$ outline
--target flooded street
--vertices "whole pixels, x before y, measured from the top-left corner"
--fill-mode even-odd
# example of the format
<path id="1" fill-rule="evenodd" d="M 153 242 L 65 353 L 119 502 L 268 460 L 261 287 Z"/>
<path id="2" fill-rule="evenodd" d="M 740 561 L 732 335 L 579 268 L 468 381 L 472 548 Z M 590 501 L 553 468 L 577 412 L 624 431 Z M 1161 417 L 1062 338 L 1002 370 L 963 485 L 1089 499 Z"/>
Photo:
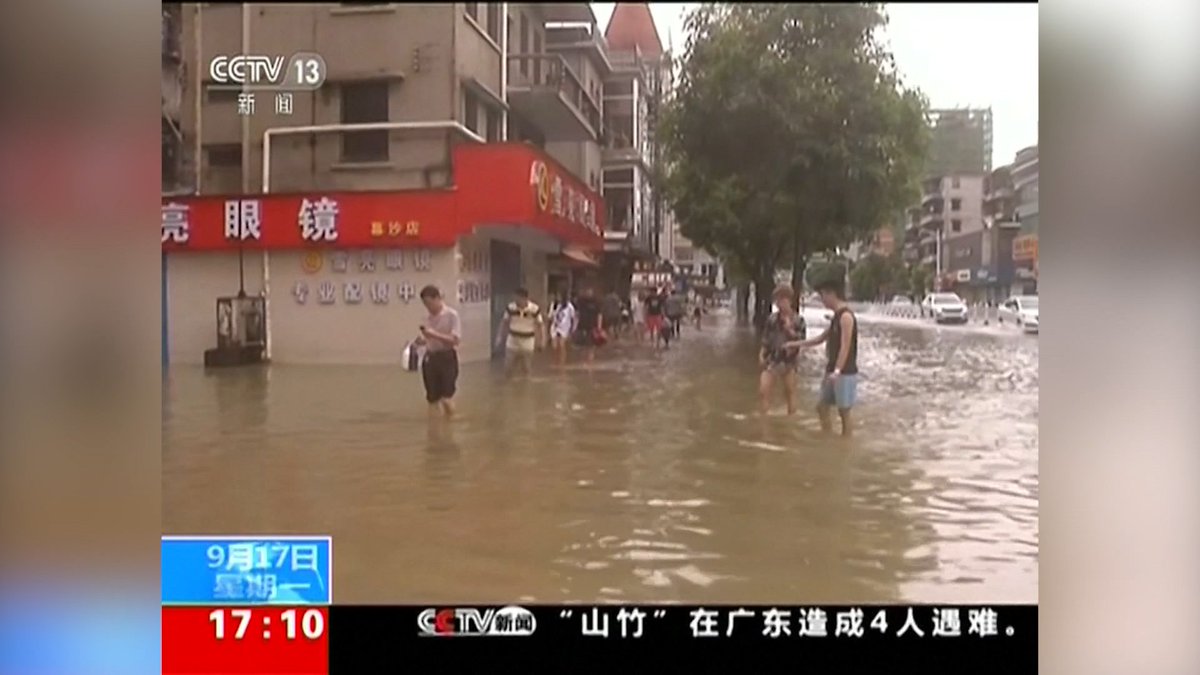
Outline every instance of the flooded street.
<path id="1" fill-rule="evenodd" d="M 801 368 L 800 413 L 757 415 L 755 338 L 727 316 L 713 316 L 700 332 L 685 326 L 683 340 L 662 354 L 624 342 L 604 349 L 594 367 L 554 371 L 544 354 L 532 379 L 507 382 L 496 365 L 464 364 L 458 400 L 461 417 L 448 425 L 429 422 L 419 375 L 396 368 L 295 366 L 215 371 L 172 366 L 164 381 L 163 533 L 330 534 L 334 539 L 334 598 L 342 603 L 681 602 L 697 603 L 1036 602 L 1038 575 L 1038 339 L 1016 333 L 862 320 L 856 438 L 848 442 L 820 434 L 813 409 L 823 350 L 809 350 Z"/>

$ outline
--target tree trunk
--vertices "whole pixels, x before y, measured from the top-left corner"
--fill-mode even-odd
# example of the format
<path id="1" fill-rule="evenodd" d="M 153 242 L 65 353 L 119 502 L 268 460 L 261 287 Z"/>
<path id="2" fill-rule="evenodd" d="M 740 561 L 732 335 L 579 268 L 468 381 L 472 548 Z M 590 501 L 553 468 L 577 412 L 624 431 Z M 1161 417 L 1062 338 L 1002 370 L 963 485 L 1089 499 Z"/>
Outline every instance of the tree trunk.
<path id="1" fill-rule="evenodd" d="M 755 283 L 755 305 L 754 324 L 759 330 L 765 325 L 766 319 L 770 316 L 772 301 L 771 297 L 774 287 L 774 275 L 760 272 L 758 279 Z"/>
<path id="2" fill-rule="evenodd" d="M 749 307 L 750 293 L 750 284 L 747 282 L 742 282 L 736 288 L 736 320 L 739 325 L 745 325 L 749 323 L 750 319 L 750 311 Z"/>

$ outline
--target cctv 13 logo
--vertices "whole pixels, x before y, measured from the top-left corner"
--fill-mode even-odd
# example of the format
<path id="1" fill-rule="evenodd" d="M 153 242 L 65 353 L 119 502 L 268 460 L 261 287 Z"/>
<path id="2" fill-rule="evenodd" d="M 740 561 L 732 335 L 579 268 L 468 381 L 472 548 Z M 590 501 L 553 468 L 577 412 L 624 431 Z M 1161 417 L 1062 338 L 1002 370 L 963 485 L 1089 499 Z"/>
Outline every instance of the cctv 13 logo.
<path id="1" fill-rule="evenodd" d="M 525 636 L 532 635 L 536 628 L 536 619 L 532 612 L 520 606 L 507 606 L 499 609 L 451 608 L 423 610 L 418 616 L 417 620 L 420 636 Z"/>

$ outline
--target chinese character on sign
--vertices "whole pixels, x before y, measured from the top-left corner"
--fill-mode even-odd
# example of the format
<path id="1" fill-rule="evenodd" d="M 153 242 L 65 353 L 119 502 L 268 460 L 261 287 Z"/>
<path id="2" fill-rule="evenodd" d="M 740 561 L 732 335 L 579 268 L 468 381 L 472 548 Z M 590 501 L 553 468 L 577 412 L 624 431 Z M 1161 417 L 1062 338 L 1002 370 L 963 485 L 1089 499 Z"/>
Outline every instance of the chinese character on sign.
<path id="1" fill-rule="evenodd" d="M 976 634 L 982 637 L 998 635 L 997 618 L 997 614 L 994 609 L 987 608 L 982 609 L 969 609 L 968 613 L 969 625 L 968 634 Z"/>
<path id="2" fill-rule="evenodd" d="M 293 294 L 299 304 L 305 304 L 309 293 L 309 288 L 307 282 L 299 281 L 293 286 Z"/>
<path id="3" fill-rule="evenodd" d="M 413 284 L 409 282 L 400 282 L 397 287 L 397 297 L 401 300 L 406 303 L 410 302 L 414 298 L 416 294 L 415 288 Z"/>
<path id="4" fill-rule="evenodd" d="M 359 304 L 362 299 L 362 295 L 361 284 L 358 282 L 346 282 L 344 285 L 344 299 L 347 304 Z"/>
<path id="5" fill-rule="evenodd" d="M 920 637 L 924 637 L 924 632 L 919 627 L 914 616 L 914 611 L 912 607 L 908 607 L 906 620 L 904 624 L 896 634 L 897 637 L 902 636 L 910 629 Z"/>
<path id="6" fill-rule="evenodd" d="M 429 250 L 425 249 L 419 249 L 414 252 L 414 268 L 418 271 L 429 271 L 431 268 L 431 254 Z"/>
<path id="7" fill-rule="evenodd" d="M 791 613 L 790 610 L 781 610 L 773 608 L 763 612 L 763 619 L 764 625 L 762 634 L 767 637 L 775 638 L 784 634 L 791 635 L 789 623 Z"/>
<path id="8" fill-rule="evenodd" d="M 940 609 L 934 609 L 932 636 L 957 637 L 961 637 L 961 628 L 959 610 L 955 608 L 944 608 Z"/>
<path id="9" fill-rule="evenodd" d="M 226 200 L 225 205 L 225 235 L 226 239 L 241 240 L 253 239 L 261 241 L 261 201 L 248 199 L 246 200 Z"/>
<path id="10" fill-rule="evenodd" d="M 382 237 L 384 233 L 384 224 L 379 221 L 373 221 L 371 224 L 371 237 Z"/>
<path id="11" fill-rule="evenodd" d="M 566 201 L 565 216 L 568 220 L 573 222 L 575 220 L 576 208 L 576 194 L 573 188 L 568 185 L 565 189 Z"/>
<path id="12" fill-rule="evenodd" d="M 243 599 L 242 579 L 242 575 L 238 574 L 232 574 L 220 573 L 215 576 L 214 595 L 214 599 L 226 599 L 230 600 Z"/>
<path id="13" fill-rule="evenodd" d="M 360 272 L 375 272 L 375 260 L 373 251 L 368 250 L 360 252 L 359 266 Z"/>
<path id="14" fill-rule="evenodd" d="M 553 215 L 561 217 L 563 214 L 563 186 L 561 177 L 555 176 L 552 186 L 552 197 Z"/>
<path id="15" fill-rule="evenodd" d="M 405 235 L 411 237 L 417 237 L 420 233 L 420 225 L 419 221 L 411 220 L 406 222 L 405 227 Z"/>
<path id="16" fill-rule="evenodd" d="M 237 100 L 238 114 L 244 116 L 253 115 L 255 108 L 255 96 L 251 93 L 240 93 Z"/>
<path id="17" fill-rule="evenodd" d="M 307 571 L 318 572 L 318 550 L 316 546 L 312 545 L 296 545 L 291 548 L 291 562 L 290 567 L 291 571 Z"/>
<path id="18" fill-rule="evenodd" d="M 398 221 L 390 221 L 388 224 L 388 235 L 391 237 L 395 237 L 399 236 L 402 232 L 403 228 L 402 224 Z"/>
<path id="19" fill-rule="evenodd" d="M 276 587 L 277 577 L 273 574 L 265 574 L 259 575 L 255 574 L 245 576 L 246 590 L 246 595 L 249 599 L 266 600 L 271 600 L 275 599 L 277 591 Z"/>
<path id="20" fill-rule="evenodd" d="M 629 610 L 623 607 L 618 611 L 617 618 L 621 626 L 621 636 L 637 638 L 641 637 L 643 630 L 643 621 L 646 615 L 644 612 L 636 608 Z M 628 623 L 633 623 L 634 627 L 631 636 L 628 630 Z"/>
<path id="21" fill-rule="evenodd" d="M 390 290 L 390 284 L 383 282 L 373 282 L 370 292 L 372 300 L 375 304 L 387 304 L 389 300 Z"/>
<path id="22" fill-rule="evenodd" d="M 854 608 L 846 612 L 838 612 L 836 615 L 836 621 L 835 636 L 839 636 L 846 635 L 852 637 L 862 637 L 864 634 L 863 625 L 864 614 L 862 610 L 858 608 Z"/>
<path id="23" fill-rule="evenodd" d="M 336 241 L 338 237 L 337 224 L 337 218 L 339 211 L 337 202 L 326 197 L 322 197 L 316 202 L 310 202 L 307 198 L 303 199 L 298 216 L 298 222 L 301 229 L 302 238 L 307 241 Z"/>
<path id="24" fill-rule="evenodd" d="M 736 618 L 743 617 L 751 618 L 755 615 L 753 611 L 742 608 L 736 610 L 730 611 L 728 615 L 728 625 L 726 633 L 727 637 L 732 635 L 734 631 L 734 627 Z"/>
<path id="25" fill-rule="evenodd" d="M 161 242 L 165 243 L 169 240 L 178 243 L 186 243 L 189 238 L 189 222 L 188 218 L 189 206 L 172 202 L 162 206 Z"/>
<path id="26" fill-rule="evenodd" d="M 690 626 L 693 633 L 693 637 L 717 637 L 718 635 L 716 628 L 718 612 L 715 610 L 707 610 L 703 608 L 698 608 L 691 612 L 692 619 Z"/>
<path id="27" fill-rule="evenodd" d="M 318 302 L 321 304 L 334 304 L 336 299 L 336 287 L 331 281 L 323 281 L 318 288 Z"/>
<path id="28" fill-rule="evenodd" d="M 335 251 L 330 254 L 331 269 L 336 272 L 343 273 L 348 270 L 349 258 L 349 254 L 344 251 Z"/>
<path id="29" fill-rule="evenodd" d="M 581 615 L 582 635 L 587 636 L 608 637 L 608 617 L 607 613 L 600 610 L 599 608 L 593 607 L 590 612 L 591 616 L 591 625 L 589 625 L 588 614 Z"/>
<path id="30" fill-rule="evenodd" d="M 403 270 L 403 250 L 389 250 L 385 255 L 385 265 L 388 270 Z"/>
<path id="31" fill-rule="evenodd" d="M 275 99 L 275 109 L 277 115 L 291 115 L 293 112 L 293 93 L 277 93 Z"/>

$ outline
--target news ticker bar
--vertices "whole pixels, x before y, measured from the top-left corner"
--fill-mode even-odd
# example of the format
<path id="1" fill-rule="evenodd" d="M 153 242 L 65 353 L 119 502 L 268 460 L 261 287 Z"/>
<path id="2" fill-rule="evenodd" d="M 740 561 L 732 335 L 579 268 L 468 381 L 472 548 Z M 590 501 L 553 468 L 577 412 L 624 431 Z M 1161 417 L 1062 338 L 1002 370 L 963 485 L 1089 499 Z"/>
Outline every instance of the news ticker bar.
<path id="1" fill-rule="evenodd" d="M 441 666 L 544 662 L 567 665 L 632 664 L 697 667 L 707 673 L 711 666 L 725 664 L 740 671 L 753 664 L 826 665 L 852 670 L 875 669 L 879 672 L 1037 672 L 1037 607 L 1032 605 L 954 606 L 646 606 L 529 605 L 500 607 L 361 606 L 299 607 L 163 607 L 163 673 L 349 673 L 398 671 L 429 658 Z"/>

